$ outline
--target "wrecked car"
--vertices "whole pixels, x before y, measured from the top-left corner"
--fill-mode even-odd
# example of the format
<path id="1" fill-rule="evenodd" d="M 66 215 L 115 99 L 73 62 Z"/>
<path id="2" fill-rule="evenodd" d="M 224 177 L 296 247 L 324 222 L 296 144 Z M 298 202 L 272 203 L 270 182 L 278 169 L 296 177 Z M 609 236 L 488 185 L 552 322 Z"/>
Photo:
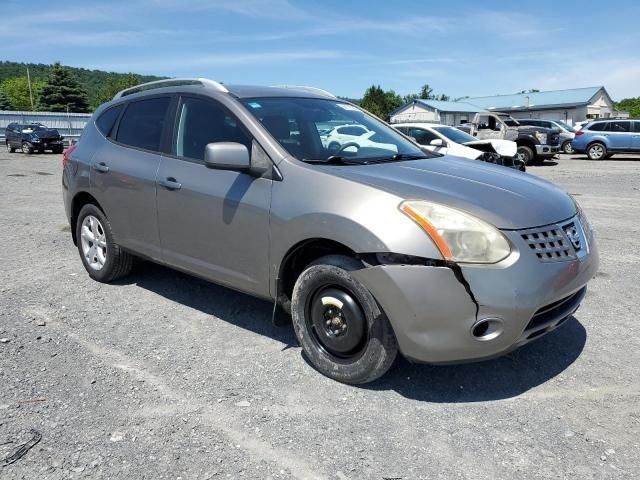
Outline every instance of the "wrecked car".
<path id="1" fill-rule="evenodd" d="M 397 130 L 412 138 L 425 149 L 430 152 L 443 155 L 449 155 L 492 163 L 518 169 L 522 171 L 526 170 L 525 164 L 517 154 L 517 144 L 513 141 L 497 139 L 480 140 L 454 127 L 440 124 L 414 123 L 400 123 L 390 125 Z"/>
<path id="2" fill-rule="evenodd" d="M 96 110 L 77 144 L 64 153 L 62 178 L 64 206 L 81 262 L 92 279 L 107 283 L 131 273 L 137 256 L 273 302 L 274 308 L 291 313 L 294 332 L 310 364 L 328 377 L 350 384 L 368 383 L 386 373 L 399 352 L 412 361 L 434 363 L 476 361 L 504 354 L 557 328 L 575 312 L 585 297 L 587 284 L 598 268 L 598 247 L 584 212 L 572 197 L 547 181 L 505 167 L 453 157 L 429 155 L 407 138 L 367 112 L 324 91 L 309 87 L 266 87 L 227 85 L 205 79 L 164 80 L 126 89 Z M 379 136 L 374 144 L 328 150 L 319 137 L 327 124 L 359 125 Z"/>
<path id="3" fill-rule="evenodd" d="M 457 127 L 480 140 L 497 139 L 513 140 L 517 145 L 517 157 L 527 165 L 540 164 L 545 160 L 553 157 L 560 152 L 560 129 L 550 129 L 537 126 L 521 125 L 518 120 L 505 113 L 493 112 L 489 113 L 479 113 L 475 115 L 473 121 Z"/>

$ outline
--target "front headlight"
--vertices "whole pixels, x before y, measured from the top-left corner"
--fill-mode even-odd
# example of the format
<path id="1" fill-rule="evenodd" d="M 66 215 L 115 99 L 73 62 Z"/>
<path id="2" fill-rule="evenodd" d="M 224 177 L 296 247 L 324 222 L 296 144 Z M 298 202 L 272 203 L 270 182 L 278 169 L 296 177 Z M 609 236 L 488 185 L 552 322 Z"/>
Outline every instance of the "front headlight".
<path id="1" fill-rule="evenodd" d="M 419 225 L 432 239 L 445 259 L 463 263 L 496 263 L 507 257 L 511 251 L 510 244 L 504 235 L 496 228 L 480 219 L 461 211 L 438 204 L 429 202 L 408 200 L 401 203 L 399 209 Z"/>
<path id="2" fill-rule="evenodd" d="M 536 131 L 535 136 L 541 144 L 547 144 L 547 134 Z"/>

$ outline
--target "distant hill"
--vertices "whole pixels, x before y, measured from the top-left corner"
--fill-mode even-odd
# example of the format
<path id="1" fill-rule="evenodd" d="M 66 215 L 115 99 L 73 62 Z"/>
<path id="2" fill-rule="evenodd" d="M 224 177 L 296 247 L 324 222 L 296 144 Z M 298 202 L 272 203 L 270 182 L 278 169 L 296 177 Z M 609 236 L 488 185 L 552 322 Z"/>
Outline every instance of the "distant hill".
<path id="1" fill-rule="evenodd" d="M 124 79 L 129 73 L 119 73 L 66 66 L 64 67 L 72 71 L 89 96 L 89 101 L 90 105 L 95 105 L 100 89 L 104 86 L 108 79 L 117 80 Z M 22 63 L 5 61 L 0 61 L 0 82 L 6 79 L 22 76 L 26 76 L 26 69 L 29 68 L 29 72 L 32 79 L 37 79 L 46 80 L 48 76 L 51 66 L 47 64 Z M 155 80 L 159 80 L 167 77 L 154 76 L 148 75 L 140 75 L 133 73 L 139 78 L 141 83 Z"/>

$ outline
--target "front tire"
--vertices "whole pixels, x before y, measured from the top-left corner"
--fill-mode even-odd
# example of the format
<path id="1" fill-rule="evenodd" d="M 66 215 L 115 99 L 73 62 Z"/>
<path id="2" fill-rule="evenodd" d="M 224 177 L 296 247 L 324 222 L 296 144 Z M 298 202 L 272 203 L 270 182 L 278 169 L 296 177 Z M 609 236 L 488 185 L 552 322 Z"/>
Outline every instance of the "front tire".
<path id="1" fill-rule="evenodd" d="M 77 246 L 82 262 L 90 277 L 97 281 L 106 283 L 128 275 L 132 269 L 134 257 L 122 249 L 114 240 L 110 223 L 102 211 L 96 205 L 86 204 L 80 211 L 76 224 L 76 232 Z"/>
<path id="2" fill-rule="evenodd" d="M 349 384 L 360 384 L 372 381 L 383 375 L 390 367 L 397 356 L 398 348 L 393 330 L 386 316 L 368 289 L 349 274 L 364 267 L 359 261 L 351 257 L 331 255 L 321 258 L 309 265 L 301 274 L 294 287 L 291 306 L 294 330 L 306 356 L 314 367 L 323 374 L 335 380 Z"/>
<path id="3" fill-rule="evenodd" d="M 521 146 L 518 146 L 516 156 L 528 166 L 533 164 L 535 161 L 535 154 L 531 148 L 522 144 Z"/>
<path id="4" fill-rule="evenodd" d="M 27 142 L 23 142 L 21 148 L 22 152 L 25 154 L 31 154 L 35 151 L 34 150 Z"/>
<path id="5" fill-rule="evenodd" d="M 607 158 L 607 149 L 605 145 L 601 143 L 597 142 L 590 145 L 587 149 L 587 155 L 590 160 L 602 160 Z"/>
<path id="6" fill-rule="evenodd" d="M 573 148 L 571 140 L 568 140 L 563 143 L 562 148 L 563 153 L 568 154 L 572 154 L 576 151 Z"/>
<path id="7" fill-rule="evenodd" d="M 10 142 L 8 140 L 6 143 L 6 148 L 8 153 L 13 153 L 15 152 L 15 148 L 11 146 Z"/>

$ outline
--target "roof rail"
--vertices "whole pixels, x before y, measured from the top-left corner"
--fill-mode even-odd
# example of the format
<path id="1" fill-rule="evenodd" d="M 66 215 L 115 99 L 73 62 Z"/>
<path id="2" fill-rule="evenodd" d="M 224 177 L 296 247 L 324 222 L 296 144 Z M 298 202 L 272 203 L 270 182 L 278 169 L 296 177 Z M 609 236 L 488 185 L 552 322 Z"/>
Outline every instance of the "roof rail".
<path id="1" fill-rule="evenodd" d="M 228 90 L 221 83 L 205 78 L 175 78 L 173 79 L 166 79 L 148 82 L 124 89 L 118 92 L 113 98 L 114 100 L 136 92 L 149 89 L 167 87 L 185 85 L 200 85 L 204 87 L 208 87 L 220 92 L 228 93 Z"/>
<path id="2" fill-rule="evenodd" d="M 279 88 L 290 89 L 305 92 L 318 94 L 326 96 L 333 98 L 338 98 L 333 94 L 325 90 L 318 88 L 309 86 L 289 85 L 274 85 L 274 87 Z"/>

